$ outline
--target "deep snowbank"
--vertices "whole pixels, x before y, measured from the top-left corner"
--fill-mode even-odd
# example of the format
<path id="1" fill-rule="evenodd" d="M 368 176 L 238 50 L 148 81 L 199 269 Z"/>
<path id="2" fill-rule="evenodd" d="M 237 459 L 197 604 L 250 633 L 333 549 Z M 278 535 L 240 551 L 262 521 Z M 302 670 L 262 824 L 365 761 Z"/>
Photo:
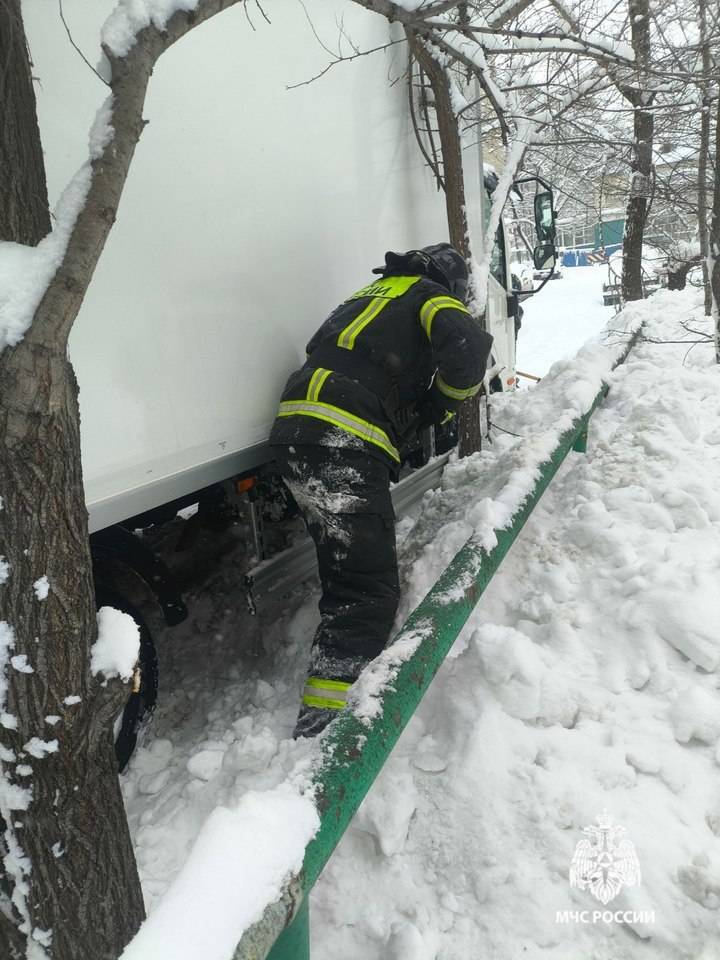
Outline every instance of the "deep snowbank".
<path id="1" fill-rule="evenodd" d="M 720 648 L 720 374 L 709 346 L 696 346 L 682 365 L 687 347 L 641 343 L 614 376 L 609 398 L 593 419 L 588 456 L 571 455 L 496 576 L 321 880 L 313 897 L 315 952 L 388 960 L 546 957 L 554 959 L 715 958 L 720 927 L 720 700 L 716 670 Z M 637 847 L 642 885 L 625 888 L 608 907 L 655 915 L 652 923 L 557 923 L 557 912 L 603 909 L 588 891 L 571 890 L 567 874 L 580 831 L 607 808 Z M 445 558 L 444 544 L 480 505 L 470 502 L 465 465 L 459 464 L 446 475 L 447 493 L 434 495 L 438 517 L 427 531 L 424 513 L 407 538 L 426 545 L 417 560 L 407 564 L 407 581 L 421 592 Z M 664 293 L 638 308 L 652 316 L 646 333 L 655 338 L 689 338 L 677 321 L 693 312 L 695 296 Z M 534 413 L 532 392 L 497 404 L 496 421 L 528 438 L 543 431 L 542 402 Z M 526 443 L 503 435 L 503 457 Z M 457 493 L 454 517 L 439 515 Z M 710 326 L 695 316 L 699 330 Z"/>
<path id="2" fill-rule="evenodd" d="M 720 726 L 716 668 L 720 651 L 717 576 L 720 566 L 720 376 L 707 346 L 696 346 L 682 365 L 686 347 L 641 343 L 614 376 L 611 395 L 593 420 L 589 453 L 569 458 L 491 585 L 313 894 L 315 955 L 414 960 L 473 956 L 574 958 L 711 957 L 720 904 L 720 783 L 716 755 Z M 200 600 L 194 620 L 176 636 L 153 741 L 137 755 L 124 784 L 144 888 L 159 930 L 173 923 L 173 903 L 192 901 L 193 857 L 208 862 L 201 826 L 219 804 L 238 810 L 249 790 L 281 790 L 288 776 L 301 784 L 313 747 L 288 741 L 315 616 L 312 599 L 276 624 L 251 624 L 241 615 L 242 600 L 231 572 Z M 492 420 L 523 439 L 497 432 L 482 454 L 447 469 L 441 491 L 428 494 L 416 519 L 402 522 L 403 616 L 416 604 L 470 534 L 507 521 L 560 430 L 591 400 L 608 366 L 608 347 L 589 345 L 577 359 L 556 365 L 539 387 L 493 401 Z M 606 807 L 637 845 L 643 884 L 624 889 L 610 907 L 656 913 L 653 924 L 557 924 L 556 911 L 600 907 L 588 891 L 570 889 L 567 870 L 581 831 Z M 678 339 L 678 320 L 694 311 L 693 295 L 663 295 L 633 308 L 634 321 L 646 316 L 651 336 Z M 264 848 L 228 836 L 222 856 L 251 881 Z M 233 663 L 232 651 L 252 640 L 253 657 Z M 272 834 L 263 838 L 270 862 L 277 852 Z M 299 852 L 284 849 L 286 869 Z M 192 914 L 202 917 L 199 897 Z"/>

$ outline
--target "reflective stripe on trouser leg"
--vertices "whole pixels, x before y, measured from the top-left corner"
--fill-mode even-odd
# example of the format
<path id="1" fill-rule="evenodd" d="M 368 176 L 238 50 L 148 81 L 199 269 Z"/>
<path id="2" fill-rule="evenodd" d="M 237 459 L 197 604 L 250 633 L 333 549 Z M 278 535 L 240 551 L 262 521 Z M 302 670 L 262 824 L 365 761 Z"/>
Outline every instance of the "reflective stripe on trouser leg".
<path id="1" fill-rule="evenodd" d="M 341 710 L 346 706 L 348 693 L 351 684 L 347 682 L 316 677 L 309 677 L 306 681 L 303 699 L 303 705 L 308 706 Z"/>

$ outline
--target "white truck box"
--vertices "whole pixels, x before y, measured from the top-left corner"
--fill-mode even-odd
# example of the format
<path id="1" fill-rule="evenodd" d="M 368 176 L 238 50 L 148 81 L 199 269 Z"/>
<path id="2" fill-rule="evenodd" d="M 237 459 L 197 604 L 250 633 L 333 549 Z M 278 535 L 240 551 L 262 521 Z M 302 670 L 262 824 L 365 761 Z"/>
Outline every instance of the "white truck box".
<path id="1" fill-rule="evenodd" d="M 335 66 L 315 82 L 289 89 L 321 72 L 332 58 L 317 40 L 300 3 L 266 4 L 270 25 L 249 5 L 254 30 L 240 4 L 199 27 L 163 55 L 150 82 L 145 112 L 148 123 L 137 149 L 114 226 L 70 339 L 70 353 L 80 384 L 84 478 L 91 530 L 97 530 L 259 464 L 284 380 L 302 362 L 306 342 L 335 304 L 365 283 L 387 249 L 403 250 L 447 239 L 445 203 L 416 145 L 408 111 L 406 44 Z M 36 77 L 39 115 L 52 203 L 86 156 L 87 130 L 108 92 L 70 45 L 56 7 L 45 0 L 25 0 L 23 7 Z M 351 50 L 339 35 L 338 20 L 357 47 L 366 50 L 402 36 L 383 19 L 343 0 L 305 0 L 313 28 L 329 48 Z M 98 59 L 100 27 L 113 7 L 113 0 L 65 0 L 64 11 L 75 40 L 92 63 Z M 504 305 L 505 292 L 493 281 L 491 329 L 507 369 L 514 367 L 514 333 Z M 481 195 L 478 149 L 467 152 L 467 201 L 473 231 L 479 230 Z"/>

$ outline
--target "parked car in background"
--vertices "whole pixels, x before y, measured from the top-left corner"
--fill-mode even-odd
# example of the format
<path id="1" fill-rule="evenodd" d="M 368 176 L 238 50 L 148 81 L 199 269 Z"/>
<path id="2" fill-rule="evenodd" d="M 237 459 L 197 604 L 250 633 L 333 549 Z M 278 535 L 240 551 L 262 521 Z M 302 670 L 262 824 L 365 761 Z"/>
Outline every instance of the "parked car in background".
<path id="1" fill-rule="evenodd" d="M 531 292 L 534 288 L 534 267 L 531 261 L 515 261 L 510 264 L 510 270 L 513 288 L 521 292 Z"/>

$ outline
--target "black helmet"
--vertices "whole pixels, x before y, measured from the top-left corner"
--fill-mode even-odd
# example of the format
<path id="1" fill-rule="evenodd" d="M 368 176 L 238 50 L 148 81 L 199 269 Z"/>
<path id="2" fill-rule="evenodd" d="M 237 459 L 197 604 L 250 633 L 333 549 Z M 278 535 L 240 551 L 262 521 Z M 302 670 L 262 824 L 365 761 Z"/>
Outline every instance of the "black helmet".
<path id="1" fill-rule="evenodd" d="M 464 258 L 448 243 L 439 243 L 401 254 L 389 251 L 385 255 L 385 267 L 374 269 L 374 273 L 390 274 L 405 271 L 421 273 L 447 288 L 452 295 L 465 303 L 468 285 L 468 270 Z"/>

